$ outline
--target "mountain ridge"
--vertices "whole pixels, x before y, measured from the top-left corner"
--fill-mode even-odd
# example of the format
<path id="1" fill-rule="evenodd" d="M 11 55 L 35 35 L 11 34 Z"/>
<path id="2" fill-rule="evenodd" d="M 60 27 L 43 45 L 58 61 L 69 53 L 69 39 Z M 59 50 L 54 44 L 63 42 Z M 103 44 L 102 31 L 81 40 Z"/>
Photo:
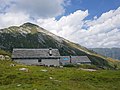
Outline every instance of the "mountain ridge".
<path id="1" fill-rule="evenodd" d="M 90 48 L 88 49 L 92 50 L 97 53 L 103 55 L 107 57 L 113 58 L 119 60 L 120 60 L 120 55 L 119 51 L 120 53 L 120 48 Z"/>

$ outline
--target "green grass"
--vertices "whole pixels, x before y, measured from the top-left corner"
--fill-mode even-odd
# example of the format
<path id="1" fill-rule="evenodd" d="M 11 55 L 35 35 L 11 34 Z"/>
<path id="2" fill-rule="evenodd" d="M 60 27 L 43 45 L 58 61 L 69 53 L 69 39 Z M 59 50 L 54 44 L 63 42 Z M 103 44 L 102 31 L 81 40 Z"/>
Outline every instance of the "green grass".
<path id="1" fill-rule="evenodd" d="M 120 70 L 99 70 L 95 72 L 93 72 L 83 71 L 78 68 L 73 67 L 69 68 L 56 68 L 52 67 L 52 68 L 37 66 L 28 66 L 16 64 L 16 66 L 12 67 L 10 67 L 10 64 L 15 62 L 9 61 L 0 61 L 0 90 L 120 90 L 120 86 L 119 88 L 120 82 Z M 23 71 L 19 71 L 19 68 L 27 68 L 30 70 L 27 72 Z M 44 69 L 48 70 L 47 72 L 43 72 L 40 70 Z M 51 76 L 54 79 L 50 79 Z"/>

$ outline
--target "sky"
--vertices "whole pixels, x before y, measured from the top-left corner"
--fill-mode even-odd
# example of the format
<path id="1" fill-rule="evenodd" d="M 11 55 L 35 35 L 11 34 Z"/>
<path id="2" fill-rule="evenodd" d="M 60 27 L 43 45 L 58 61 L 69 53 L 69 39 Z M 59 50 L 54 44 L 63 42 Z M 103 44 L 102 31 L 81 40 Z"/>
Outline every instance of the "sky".
<path id="1" fill-rule="evenodd" d="M 106 48 L 119 47 L 120 49 L 120 0 L 33 0 L 5 0 L 0 0 L 0 29 L 15 25 L 19 26 L 20 25 L 24 23 L 29 22 L 34 23 L 57 35 L 62 37 L 79 44 L 88 48 Z"/>

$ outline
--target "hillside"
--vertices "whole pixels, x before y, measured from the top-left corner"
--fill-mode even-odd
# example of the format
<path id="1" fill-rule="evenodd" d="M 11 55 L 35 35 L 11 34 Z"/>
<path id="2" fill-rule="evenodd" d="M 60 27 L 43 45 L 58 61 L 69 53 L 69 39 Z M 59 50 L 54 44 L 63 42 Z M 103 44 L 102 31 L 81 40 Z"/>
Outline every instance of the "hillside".
<path id="1" fill-rule="evenodd" d="M 17 64 L 9 60 L 0 60 L 0 90 L 120 90 L 120 86 L 119 88 L 120 82 L 120 70 L 99 70 L 92 72 L 82 70 L 79 68 L 53 68 L 52 66 L 52 68 L 37 66 L 28 66 Z M 21 70 L 19 69 L 24 68 L 28 70 Z M 11 64 L 15 64 L 15 66 L 11 66 Z"/>
<path id="2" fill-rule="evenodd" d="M 99 54 L 103 55 L 107 57 L 109 57 L 120 60 L 120 48 L 89 48 Z"/>
<path id="3" fill-rule="evenodd" d="M 30 23 L 26 23 L 18 27 L 17 26 L 13 26 L 8 28 L 2 29 L 0 31 L 0 48 L 5 50 L 8 51 L 12 52 L 12 49 L 15 48 L 50 48 L 50 47 L 54 48 L 58 48 L 60 52 L 61 55 L 75 55 L 80 55 L 84 56 L 85 55 L 89 57 L 93 64 L 99 67 L 106 67 L 110 68 L 114 67 L 114 65 L 113 60 L 110 60 L 105 57 L 102 56 L 97 54 L 90 50 L 84 47 L 69 41 L 61 37 L 55 35 L 40 27 L 34 24 Z M 116 65 L 116 62 L 118 65 L 118 61 L 114 61 Z"/>

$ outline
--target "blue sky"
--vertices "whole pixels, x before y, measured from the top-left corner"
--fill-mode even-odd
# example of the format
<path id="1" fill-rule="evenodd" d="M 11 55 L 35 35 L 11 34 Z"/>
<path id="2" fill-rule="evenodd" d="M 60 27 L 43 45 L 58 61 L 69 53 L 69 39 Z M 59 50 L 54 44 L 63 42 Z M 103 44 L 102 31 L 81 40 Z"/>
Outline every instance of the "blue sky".
<path id="1" fill-rule="evenodd" d="M 102 14 L 109 11 L 109 10 L 113 10 L 118 8 L 120 5 L 120 0 L 71 0 L 71 2 L 69 6 L 65 7 L 66 9 L 66 13 L 63 15 L 67 15 L 71 13 L 76 11 L 77 10 L 88 10 L 89 12 L 89 16 L 85 19 L 91 19 L 95 16 L 96 16 L 100 17 L 101 15 Z"/>
<path id="2" fill-rule="evenodd" d="M 57 35 L 62 37 L 79 44 L 83 46 L 91 48 L 94 47 L 111 47 L 109 48 L 116 47 L 120 47 L 120 0 L 34 0 L 34 3 L 33 0 L 23 0 L 0 0 L 0 28 L 4 28 L 15 25 L 18 26 L 26 22 L 31 22 L 36 24 Z"/>

